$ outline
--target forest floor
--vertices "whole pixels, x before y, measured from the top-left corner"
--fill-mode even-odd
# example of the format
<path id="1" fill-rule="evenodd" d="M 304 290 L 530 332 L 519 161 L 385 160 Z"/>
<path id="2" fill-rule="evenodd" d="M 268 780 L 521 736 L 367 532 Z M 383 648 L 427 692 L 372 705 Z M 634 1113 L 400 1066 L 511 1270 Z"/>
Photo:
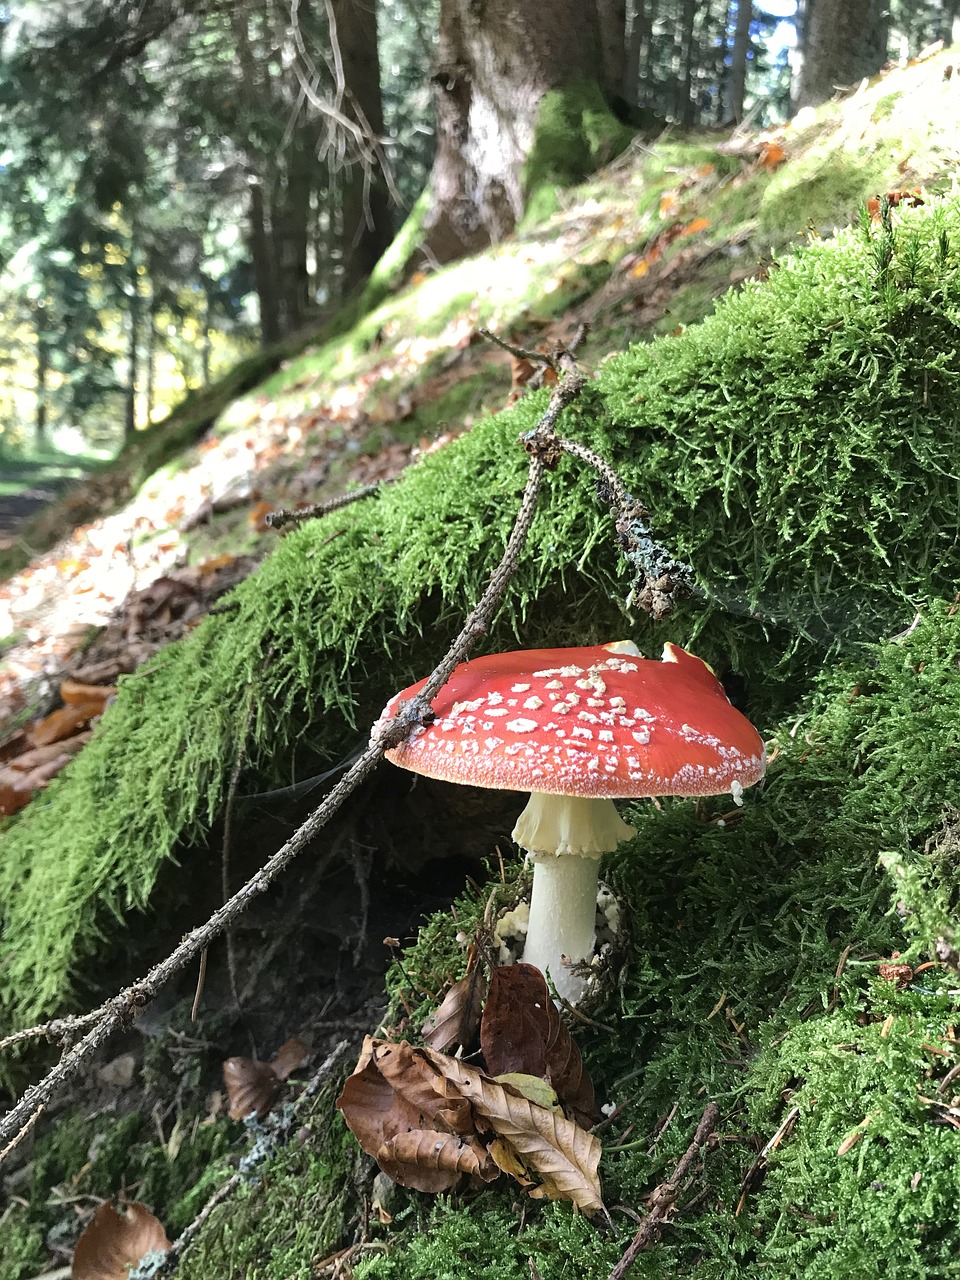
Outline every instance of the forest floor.
<path id="1" fill-rule="evenodd" d="M 478 420 L 523 396 L 537 365 L 500 349 L 480 331 L 490 329 L 512 345 L 536 351 L 571 342 L 586 324 L 592 332 L 578 353 L 587 372 L 630 344 L 676 333 L 703 318 L 724 291 L 770 273 L 777 255 L 871 213 L 868 201 L 917 202 L 949 188 L 960 157 L 960 87 L 947 120 L 939 93 L 953 59 L 943 53 L 919 65 L 895 70 L 848 99 L 762 135 L 664 137 L 652 147 L 637 147 L 577 191 L 559 193 L 556 211 L 482 256 L 412 280 L 344 337 L 328 341 L 321 332 L 272 375 L 141 475 L 123 459 L 49 502 L 39 520 L 19 524 L 8 544 L 28 549 L 29 559 L 0 584 L 0 813 L 25 808 L 85 744 L 117 681 L 195 626 L 226 592 L 258 567 L 281 536 L 266 522 L 269 511 L 298 510 L 393 480 L 416 459 L 444 447 Z M 84 1107 L 132 1106 L 127 1083 L 112 1089 L 109 1072 L 85 1084 Z M 46 482 L 0 500 L 0 535 L 6 501 L 45 503 Z M 373 903 L 372 935 L 399 932 Z M 151 433 L 156 441 L 177 436 L 177 415 Z M 52 1237 L 46 1262 L 57 1266 L 68 1252 Z M 415 917 L 424 904 L 410 901 L 402 909 Z"/>

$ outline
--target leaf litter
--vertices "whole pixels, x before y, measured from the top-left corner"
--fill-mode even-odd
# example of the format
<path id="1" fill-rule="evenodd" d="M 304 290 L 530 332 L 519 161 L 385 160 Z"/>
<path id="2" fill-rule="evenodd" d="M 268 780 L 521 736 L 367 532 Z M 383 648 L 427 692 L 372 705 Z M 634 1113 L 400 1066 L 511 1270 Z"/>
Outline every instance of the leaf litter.
<path id="1" fill-rule="evenodd" d="M 597 1119 L 594 1091 L 579 1054 L 550 997 L 543 975 L 531 965 L 495 967 L 479 1026 L 486 1071 L 431 1047 L 366 1037 L 355 1072 L 347 1079 L 337 1104 L 363 1150 L 375 1159 L 383 1172 L 403 1186 L 434 1193 L 452 1189 L 465 1174 L 477 1185 L 493 1181 L 503 1171 L 516 1180 L 532 1198 L 567 1199 L 589 1214 L 603 1209 L 598 1170 L 602 1144 L 586 1128 Z M 463 1043 L 449 1029 L 462 1027 L 464 1012 L 480 987 L 463 980 L 453 986 L 425 1031 L 439 1043 Z"/>

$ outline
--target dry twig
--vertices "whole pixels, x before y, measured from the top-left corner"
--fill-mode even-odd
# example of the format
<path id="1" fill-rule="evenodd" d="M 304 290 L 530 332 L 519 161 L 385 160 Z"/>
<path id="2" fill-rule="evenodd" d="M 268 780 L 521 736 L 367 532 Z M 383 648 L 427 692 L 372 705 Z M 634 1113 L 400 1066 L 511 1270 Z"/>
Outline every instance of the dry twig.
<path id="1" fill-rule="evenodd" d="M 656 1188 L 650 1197 L 648 1214 L 627 1250 L 609 1275 L 608 1280 L 622 1280 L 641 1252 L 651 1247 L 657 1242 L 661 1228 L 673 1209 L 680 1192 L 682 1183 L 702 1148 L 718 1123 L 720 1112 L 716 1103 L 711 1102 L 706 1108 L 699 1122 L 692 1141 L 670 1177 Z"/>
<path id="2" fill-rule="evenodd" d="M 288 525 L 301 523 L 310 519 L 318 518 L 378 493 L 385 482 L 378 481 L 337 497 L 299 509 L 281 509 L 269 512 L 265 517 L 265 522 L 268 527 L 278 530 Z"/>

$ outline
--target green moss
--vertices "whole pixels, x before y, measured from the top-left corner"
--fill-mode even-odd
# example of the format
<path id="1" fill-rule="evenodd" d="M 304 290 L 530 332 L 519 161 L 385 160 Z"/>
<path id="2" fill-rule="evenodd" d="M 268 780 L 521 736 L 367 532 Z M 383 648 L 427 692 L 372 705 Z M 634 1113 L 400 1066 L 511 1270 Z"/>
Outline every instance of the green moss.
<path id="1" fill-rule="evenodd" d="M 8 1280 L 30 1280 L 42 1272 L 46 1258 L 43 1234 L 40 1228 L 27 1220 L 27 1212 L 22 1205 L 14 1203 L 8 1208 L 0 1232 L 0 1273 Z"/>
<path id="2" fill-rule="evenodd" d="M 769 714 L 799 695 L 826 654 L 902 628 L 925 596 L 952 592 L 959 527 L 956 460 L 958 351 L 960 204 L 910 211 L 896 235 L 865 228 L 781 262 L 768 283 L 747 285 L 702 324 L 608 362 L 563 427 L 607 456 L 652 506 L 659 530 L 695 565 L 703 594 L 662 627 L 624 608 L 629 585 L 590 478 L 567 460 L 549 477 L 530 541 L 488 646 L 573 642 L 629 633 L 654 652 L 666 638 L 693 644 L 710 661 L 743 674 L 756 712 Z M 342 755 L 395 689 L 429 668 L 486 582 L 509 532 L 527 467 L 517 434 L 533 425 L 546 400 L 541 392 L 416 465 L 378 499 L 295 531 L 232 597 L 233 611 L 213 617 L 128 680 L 86 749 L 5 832 L 0 891 L 10 958 L 0 974 L 0 997 L 11 1022 L 34 1017 L 63 1003 L 71 977 L 131 909 L 145 908 L 161 863 L 214 820 L 252 698 L 251 770 L 281 782 Z"/>
<path id="3" fill-rule="evenodd" d="M 832 148 L 825 154 L 815 149 L 785 165 L 769 178 L 762 193 L 759 210 L 759 228 L 762 233 L 781 236 L 811 230 L 823 235 L 855 219 L 858 206 L 877 190 L 885 189 L 886 179 L 893 168 L 891 149 L 887 146 L 878 146 L 862 153 L 852 153 Z"/>
<path id="4" fill-rule="evenodd" d="M 871 113 L 871 122 L 877 123 L 890 117 L 893 113 L 896 105 L 902 96 L 901 92 L 897 91 L 885 95 L 878 99 Z"/>
<path id="5" fill-rule="evenodd" d="M 598 85 L 593 80 L 577 80 L 562 88 L 550 91 L 541 102 L 533 144 L 523 170 L 523 184 L 526 195 L 526 210 L 523 226 L 528 227 L 542 220 L 556 209 L 555 188 L 572 186 L 611 160 L 629 145 L 633 133 L 618 121 L 606 105 Z"/>
<path id="6" fill-rule="evenodd" d="M 104 1113 L 87 1117 L 76 1110 L 65 1112 L 37 1138 L 26 1183 L 21 1184 L 15 1211 L 0 1222 L 0 1272 L 5 1280 L 25 1280 L 43 1270 L 48 1235 L 68 1248 L 74 1244 L 78 1228 L 72 1198 L 108 1199 L 125 1192 L 148 1204 L 174 1236 L 197 1214 L 208 1196 L 230 1175 L 225 1156 L 237 1138 L 238 1127 L 226 1121 L 206 1122 L 203 1110 L 188 1109 L 168 1124 L 164 1142 L 160 1141 L 152 1119 L 137 1112 L 119 1117 Z"/>

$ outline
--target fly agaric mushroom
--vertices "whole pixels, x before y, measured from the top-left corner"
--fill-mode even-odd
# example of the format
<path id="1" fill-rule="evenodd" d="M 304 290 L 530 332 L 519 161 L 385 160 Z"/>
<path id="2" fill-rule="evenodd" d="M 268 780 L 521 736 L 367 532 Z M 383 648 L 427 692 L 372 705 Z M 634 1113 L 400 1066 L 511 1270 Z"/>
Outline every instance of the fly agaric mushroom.
<path id="1" fill-rule="evenodd" d="M 535 866 L 524 959 L 550 976 L 559 995 L 575 1003 L 585 984 L 569 967 L 594 951 L 599 858 L 636 832 L 619 817 L 613 798 L 731 794 L 738 805 L 744 788 L 758 781 L 765 769 L 764 744 L 752 724 L 731 705 L 713 671 L 703 661 L 668 642 L 661 661 L 642 658 L 632 642 L 598 646 L 499 653 L 460 664 L 430 704 L 436 719 L 413 729 L 408 738 L 384 753 L 393 763 L 433 778 L 482 787 L 531 791 L 530 798 L 511 835 Z M 390 700 L 374 730 L 375 735 L 423 687 L 421 680 Z"/>

